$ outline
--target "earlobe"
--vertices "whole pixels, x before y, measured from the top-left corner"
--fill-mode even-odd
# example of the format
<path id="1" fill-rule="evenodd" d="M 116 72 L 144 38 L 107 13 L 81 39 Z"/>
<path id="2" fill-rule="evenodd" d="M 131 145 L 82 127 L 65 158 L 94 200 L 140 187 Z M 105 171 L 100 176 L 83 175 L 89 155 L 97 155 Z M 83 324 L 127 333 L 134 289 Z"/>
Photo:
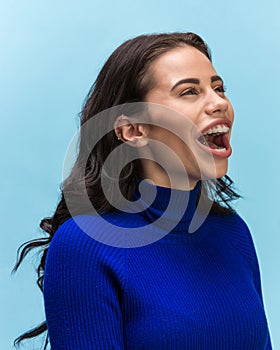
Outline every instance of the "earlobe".
<path id="1" fill-rule="evenodd" d="M 127 144 L 134 147 L 141 147 L 146 146 L 148 142 L 147 135 L 147 126 L 141 123 L 136 123 L 131 121 L 128 116 L 122 115 L 118 117 L 117 117 L 114 124 L 114 129 L 118 140 L 121 140 Z"/>

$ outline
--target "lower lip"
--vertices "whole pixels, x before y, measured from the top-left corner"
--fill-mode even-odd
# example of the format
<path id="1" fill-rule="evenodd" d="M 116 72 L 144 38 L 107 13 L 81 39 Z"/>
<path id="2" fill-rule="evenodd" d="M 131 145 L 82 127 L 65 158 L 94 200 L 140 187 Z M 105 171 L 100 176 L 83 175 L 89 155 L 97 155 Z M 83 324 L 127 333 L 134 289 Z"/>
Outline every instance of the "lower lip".
<path id="1" fill-rule="evenodd" d="M 215 149 L 214 149 L 202 144 L 202 143 L 197 140 L 196 140 L 198 144 L 202 149 L 216 157 L 221 158 L 227 158 L 231 155 L 232 151 L 232 149 L 229 143 L 225 146 L 226 150 L 222 152 Z"/>

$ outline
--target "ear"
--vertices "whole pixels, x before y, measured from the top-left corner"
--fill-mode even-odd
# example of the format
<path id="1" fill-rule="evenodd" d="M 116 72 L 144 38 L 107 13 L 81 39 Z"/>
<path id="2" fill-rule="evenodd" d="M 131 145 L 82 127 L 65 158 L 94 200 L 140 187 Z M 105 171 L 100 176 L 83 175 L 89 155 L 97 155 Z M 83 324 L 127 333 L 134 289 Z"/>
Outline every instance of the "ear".
<path id="1" fill-rule="evenodd" d="M 142 147 L 147 145 L 148 141 L 147 135 L 148 129 L 148 125 L 141 123 L 135 123 L 135 121 L 133 121 L 128 117 L 124 115 L 120 115 L 122 116 L 117 117 L 114 124 L 114 130 L 118 140 L 121 140 L 131 146 L 136 147 Z"/>

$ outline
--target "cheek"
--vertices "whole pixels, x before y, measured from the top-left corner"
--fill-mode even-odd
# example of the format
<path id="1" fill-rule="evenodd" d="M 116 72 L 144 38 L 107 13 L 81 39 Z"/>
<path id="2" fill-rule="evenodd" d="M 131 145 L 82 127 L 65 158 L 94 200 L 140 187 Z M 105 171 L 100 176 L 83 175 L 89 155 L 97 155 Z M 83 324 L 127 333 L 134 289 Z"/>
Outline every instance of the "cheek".
<path id="1" fill-rule="evenodd" d="M 229 119 L 233 122 L 234 120 L 234 110 L 232 105 L 228 99 L 229 108 L 228 106 L 228 109 L 227 114 Z"/>

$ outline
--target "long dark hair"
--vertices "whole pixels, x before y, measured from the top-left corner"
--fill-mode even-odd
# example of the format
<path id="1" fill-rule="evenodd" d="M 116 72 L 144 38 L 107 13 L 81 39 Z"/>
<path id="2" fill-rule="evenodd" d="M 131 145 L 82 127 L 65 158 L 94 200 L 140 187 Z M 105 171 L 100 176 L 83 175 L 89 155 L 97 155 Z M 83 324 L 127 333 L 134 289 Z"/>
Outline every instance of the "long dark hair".
<path id="1" fill-rule="evenodd" d="M 81 195 L 80 186 L 81 182 L 85 183 L 87 195 L 97 212 L 103 212 L 115 210 L 111 202 L 104 195 L 101 184 L 101 173 L 102 167 L 107 157 L 120 143 L 113 130 L 105 135 L 94 147 L 85 161 L 84 156 L 91 143 L 94 131 L 82 127 L 88 121 L 99 113 L 114 106 L 143 101 L 146 94 L 151 87 L 152 80 L 149 74 L 149 64 L 162 54 L 174 48 L 184 45 L 189 45 L 199 50 L 211 61 L 211 53 L 206 43 L 197 35 L 193 33 L 171 33 L 169 34 L 162 34 L 142 35 L 125 42 L 114 51 L 101 70 L 95 82 L 88 93 L 82 110 L 80 114 L 80 123 L 81 127 L 79 141 L 79 151 L 74 165 L 68 177 L 60 186 L 61 194 L 59 202 L 54 212 L 53 216 L 44 218 L 40 223 L 40 228 L 46 233 L 47 237 L 35 239 L 22 244 L 19 248 L 17 254 L 17 260 L 13 270 L 16 271 L 27 254 L 34 248 L 40 248 L 40 262 L 37 268 L 37 284 L 43 292 L 44 268 L 49 245 L 58 227 L 71 217 L 65 198 L 68 192 L 78 200 Z M 232 200 L 240 197 L 232 188 L 233 182 L 227 175 L 222 178 L 216 180 L 215 184 L 209 180 L 202 186 L 207 186 L 209 196 L 214 200 L 211 210 L 214 213 L 224 215 L 235 211 L 230 204 Z M 119 180 L 119 189 L 126 199 L 131 199 L 137 187 L 137 173 L 136 162 L 130 162 L 123 168 Z M 20 344 L 23 340 L 37 336 L 47 331 L 47 323 L 43 323 L 19 336 L 15 341 L 15 345 Z M 113 198 L 115 184 L 108 182 Z M 48 333 L 45 338 L 44 349 L 48 346 Z M 83 213 L 82 204 L 76 214 Z M 81 170 L 81 165 L 86 163 L 86 167 Z"/>

